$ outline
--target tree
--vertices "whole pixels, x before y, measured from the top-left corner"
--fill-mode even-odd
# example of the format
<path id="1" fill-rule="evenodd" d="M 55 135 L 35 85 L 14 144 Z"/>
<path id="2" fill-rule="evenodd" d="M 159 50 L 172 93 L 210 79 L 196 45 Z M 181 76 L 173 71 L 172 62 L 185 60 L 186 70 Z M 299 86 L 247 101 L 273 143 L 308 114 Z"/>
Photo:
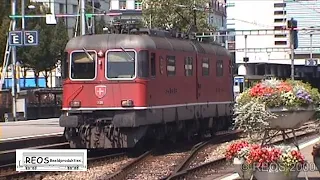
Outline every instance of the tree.
<path id="1" fill-rule="evenodd" d="M 143 4 L 143 19 L 145 23 L 148 27 L 156 28 L 165 29 L 174 29 L 186 32 L 189 27 L 194 24 L 193 17 L 193 13 L 192 9 L 194 0 L 153 0 Z M 200 11 L 196 11 L 197 21 L 197 27 L 199 31 L 205 31 L 212 30 L 213 27 L 209 27 L 207 20 L 207 12 L 202 11 L 198 10 Z M 196 0 L 196 7 L 205 7 L 208 2 L 207 0 Z M 176 5 L 182 5 L 186 7 L 179 7 Z"/>
<path id="2" fill-rule="evenodd" d="M 5 17 L 7 18 L 3 18 L 1 22 L 0 31 L 0 59 L 1 57 L 0 61 L 0 65 L 4 64 L 3 63 L 4 55 L 5 55 L 5 51 L 7 40 L 9 29 L 10 21 L 9 17 Z"/>
<path id="3" fill-rule="evenodd" d="M 59 19 L 56 25 L 47 25 L 45 18 L 41 18 L 37 19 L 33 19 L 28 22 L 28 28 L 36 30 L 39 32 L 39 45 L 31 47 L 25 47 L 21 48 L 22 54 L 21 53 L 22 60 L 24 65 L 34 70 L 35 76 L 35 82 L 38 87 L 38 78 L 41 71 L 45 71 L 45 78 L 47 83 L 48 81 L 49 72 L 50 72 L 54 69 L 56 64 L 58 60 L 62 58 L 65 46 L 68 40 L 68 35 L 66 27 L 63 19 Z M 34 11 L 34 13 L 41 13 L 40 6 L 37 6 L 37 10 Z M 44 9 L 41 10 L 44 11 Z"/>

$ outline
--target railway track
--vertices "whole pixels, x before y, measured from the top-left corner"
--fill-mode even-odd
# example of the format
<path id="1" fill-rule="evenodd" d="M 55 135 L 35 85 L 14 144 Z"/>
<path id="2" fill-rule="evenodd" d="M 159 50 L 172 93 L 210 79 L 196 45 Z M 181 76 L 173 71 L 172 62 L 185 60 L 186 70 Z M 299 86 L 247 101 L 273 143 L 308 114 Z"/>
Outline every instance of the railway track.
<path id="1" fill-rule="evenodd" d="M 216 159 L 208 162 L 204 162 L 203 160 L 199 160 L 195 162 L 194 160 L 197 155 L 196 153 L 192 153 L 171 175 L 165 178 L 163 178 L 163 180 L 167 180 L 188 179 L 193 179 L 204 178 L 208 175 L 213 173 L 205 173 L 211 170 L 211 172 L 215 172 L 217 176 L 216 178 L 220 176 L 221 174 L 225 174 L 229 169 L 228 170 L 224 169 L 228 163 L 225 157 L 219 158 Z M 299 139 L 315 134 L 314 130 L 309 132 L 301 133 L 296 135 L 296 138 L 301 138 Z M 306 130 L 311 123 L 307 123 L 302 127 L 296 130 L 296 132 L 300 132 Z M 280 138 L 279 139 L 271 142 L 271 144 L 279 144 L 284 142 L 282 138 Z M 294 136 L 291 136 L 285 140 L 288 142 L 292 142 L 294 140 Z M 204 146 L 198 148 L 197 152 L 199 152 L 204 149 Z M 281 137 L 281 135 L 277 136 Z M 262 140 L 261 138 L 260 141 Z M 217 144 L 216 147 L 218 146 Z M 221 173 L 216 173 L 219 172 Z"/>
<path id="2" fill-rule="evenodd" d="M 197 159 L 199 154 L 204 150 L 210 146 L 211 149 L 217 148 L 221 143 L 230 141 L 235 140 L 239 137 L 240 132 L 234 131 L 224 132 L 216 135 L 213 139 L 199 143 L 192 148 L 187 152 L 172 153 L 168 153 L 164 155 L 157 155 L 158 150 L 157 148 L 147 151 L 143 154 L 134 160 L 127 164 L 121 168 L 116 172 L 110 175 L 104 175 L 96 179 L 99 180 L 105 179 L 112 180 L 121 180 L 125 179 L 130 180 L 137 179 L 141 180 L 146 179 L 162 179 L 160 180 L 185 179 L 183 178 L 192 179 L 197 174 L 202 171 L 204 171 L 209 168 L 220 167 L 225 166 L 227 162 L 225 158 L 219 158 L 215 160 L 208 162 L 204 162 L 202 158 Z M 314 131 L 303 133 L 298 134 L 299 132 L 304 131 L 310 127 L 313 122 L 308 122 L 299 129 L 295 130 L 297 134 L 297 138 L 309 136 L 315 133 Z M 280 138 L 279 140 L 272 142 L 272 144 L 284 142 Z M 290 137 L 286 141 L 291 141 L 294 137 Z M 282 137 L 281 135 L 276 137 Z M 191 176 L 191 178 L 186 178 Z"/>
<path id="3" fill-rule="evenodd" d="M 90 152 L 88 152 L 88 164 L 89 168 L 99 163 L 105 167 L 108 166 L 108 168 L 103 168 L 102 170 L 105 174 L 102 176 L 94 176 L 98 179 L 134 179 L 138 176 L 152 173 L 151 170 L 158 167 L 158 171 L 163 173 L 155 174 L 154 179 L 180 179 L 184 177 L 192 177 L 201 172 L 205 171 L 209 168 L 213 169 L 217 167 L 223 166 L 227 163 L 225 159 L 221 158 L 208 162 L 203 163 L 203 159 L 197 157 L 206 149 L 213 149 L 223 142 L 229 141 L 237 139 L 239 132 L 233 131 L 218 133 L 216 137 L 204 142 L 199 143 L 193 147 L 189 145 L 190 149 L 183 147 L 185 151 L 179 151 L 174 153 L 166 151 L 159 154 L 159 148 L 157 148 L 147 151 L 137 158 L 129 158 L 127 152 L 114 152 L 110 155 L 96 154 L 95 157 L 90 157 Z M 5 179 L 17 179 L 21 177 L 30 177 L 30 179 L 42 179 L 43 175 L 48 175 L 48 172 L 15 172 L 15 163 L 8 163 L 0 166 L 0 180 Z M 297 132 L 306 130 L 314 122 L 309 122 L 297 130 Z M 51 144 L 51 148 L 65 148 L 63 143 L 59 143 L 55 145 L 60 145 L 60 147 L 55 147 Z M 297 135 L 299 137 L 312 135 L 310 131 L 309 133 L 304 133 Z M 47 148 L 49 145 L 43 145 L 38 148 Z M 186 146 L 184 143 L 179 146 Z M 281 143 L 281 140 L 277 141 Z M 177 147 L 173 147 L 174 150 Z M 142 180 L 144 178 L 138 178 Z M 2 147 L 0 143 L 0 148 Z"/>
<path id="4" fill-rule="evenodd" d="M 170 174 L 170 169 L 175 166 L 175 163 L 172 163 L 174 160 L 178 164 L 183 158 L 184 157 L 188 156 L 190 152 L 178 153 L 175 155 L 159 155 L 159 152 L 164 152 L 162 147 L 160 151 L 159 150 L 159 148 L 154 148 L 154 149 L 147 151 L 143 154 L 113 174 L 101 176 L 99 179 L 117 180 L 130 179 L 135 175 L 134 171 L 138 169 L 142 166 L 144 166 L 147 171 L 148 169 L 148 167 L 152 167 L 152 165 L 154 170 L 156 168 L 153 166 L 165 165 L 169 168 L 169 172 Z M 238 135 L 242 132 L 237 130 L 238 131 L 231 131 L 222 133 L 211 139 L 205 142 L 208 143 L 220 143 L 232 140 L 238 137 Z M 203 143 L 200 143 L 196 145 L 192 148 L 194 149 L 199 146 L 203 146 Z M 147 174 L 151 172 L 145 171 L 143 174 Z M 161 170 L 163 174 L 163 169 L 159 169 Z M 165 177 L 168 174 L 164 174 Z M 169 165 L 170 163 L 171 162 L 171 165 Z M 151 178 L 150 175 L 149 178 Z"/>

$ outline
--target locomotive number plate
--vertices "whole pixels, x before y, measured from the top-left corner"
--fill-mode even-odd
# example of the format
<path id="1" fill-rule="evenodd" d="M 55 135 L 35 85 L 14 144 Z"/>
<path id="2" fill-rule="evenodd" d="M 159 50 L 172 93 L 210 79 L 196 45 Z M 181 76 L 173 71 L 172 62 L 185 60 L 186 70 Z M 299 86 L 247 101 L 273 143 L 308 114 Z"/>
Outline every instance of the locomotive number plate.
<path id="1" fill-rule="evenodd" d="M 101 100 L 97 101 L 97 105 L 103 105 L 104 104 L 103 101 L 99 101 Z"/>

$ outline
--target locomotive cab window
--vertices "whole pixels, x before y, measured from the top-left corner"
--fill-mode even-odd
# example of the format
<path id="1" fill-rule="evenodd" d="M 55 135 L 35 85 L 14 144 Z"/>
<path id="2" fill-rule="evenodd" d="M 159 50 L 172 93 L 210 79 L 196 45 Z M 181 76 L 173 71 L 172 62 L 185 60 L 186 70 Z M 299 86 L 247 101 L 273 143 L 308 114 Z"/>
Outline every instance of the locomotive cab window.
<path id="1" fill-rule="evenodd" d="M 217 60 L 216 67 L 216 76 L 223 76 L 223 61 L 221 60 Z"/>
<path id="2" fill-rule="evenodd" d="M 202 61 L 202 76 L 209 76 L 209 71 L 210 73 L 209 68 L 209 58 L 203 58 Z"/>
<path id="3" fill-rule="evenodd" d="M 97 56 L 96 52 L 87 50 L 86 52 L 82 51 L 76 51 L 71 53 L 70 62 L 70 75 L 71 79 L 78 80 L 92 80 L 95 78 L 96 74 L 96 62 Z"/>
<path id="4" fill-rule="evenodd" d="M 176 73 L 176 63 L 175 56 L 167 56 L 167 76 L 174 76 Z"/>
<path id="5" fill-rule="evenodd" d="M 185 60 L 185 76 L 192 76 L 193 74 L 193 58 L 191 57 L 186 57 Z"/>
<path id="6" fill-rule="evenodd" d="M 135 75 L 135 63 L 136 59 L 135 52 L 133 51 L 109 51 L 107 54 L 107 70 L 106 75 L 107 73 L 107 78 L 111 78 L 115 79 L 120 78 L 133 78 Z"/>

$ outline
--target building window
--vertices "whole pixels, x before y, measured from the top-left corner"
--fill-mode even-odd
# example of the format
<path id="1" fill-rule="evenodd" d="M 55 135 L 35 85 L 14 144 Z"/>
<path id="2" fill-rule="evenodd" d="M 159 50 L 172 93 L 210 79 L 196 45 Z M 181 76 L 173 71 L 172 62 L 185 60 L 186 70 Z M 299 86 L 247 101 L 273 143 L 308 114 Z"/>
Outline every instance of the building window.
<path id="1" fill-rule="evenodd" d="M 275 41 L 275 45 L 287 45 L 287 41 Z"/>
<path id="2" fill-rule="evenodd" d="M 151 58 L 150 59 L 151 63 L 150 61 L 151 67 L 151 76 L 154 77 L 156 76 L 156 65 L 155 56 L 156 58 L 155 53 L 151 53 Z"/>
<path id="3" fill-rule="evenodd" d="M 217 60 L 216 65 L 216 76 L 221 77 L 219 76 L 223 76 L 223 61 L 221 60 Z"/>
<path id="4" fill-rule="evenodd" d="M 135 3 L 135 10 L 142 10 L 142 0 L 136 0 Z"/>
<path id="5" fill-rule="evenodd" d="M 186 57 L 185 60 L 185 66 L 184 64 L 185 68 L 185 76 L 192 76 L 193 74 L 193 58 L 191 57 Z"/>
<path id="6" fill-rule="evenodd" d="M 284 18 L 276 18 L 278 19 L 274 19 L 274 23 L 282 23 L 286 22 L 286 19 Z"/>
<path id="7" fill-rule="evenodd" d="M 64 4 L 59 4 L 59 10 L 62 15 L 64 12 Z"/>
<path id="8" fill-rule="evenodd" d="M 126 0 L 119 0 L 119 9 L 125 10 L 126 8 Z"/>
<path id="9" fill-rule="evenodd" d="M 282 30 L 286 29 L 286 26 L 274 26 L 274 30 Z"/>
<path id="10" fill-rule="evenodd" d="M 73 13 L 76 14 L 78 13 L 78 6 L 76 5 L 71 6 L 73 7 Z"/>
<path id="11" fill-rule="evenodd" d="M 176 73 L 176 63 L 175 56 L 167 56 L 167 75 L 170 76 L 174 76 Z"/>
<path id="12" fill-rule="evenodd" d="M 274 3 L 274 7 L 277 8 L 286 7 L 286 3 Z"/>
<path id="13" fill-rule="evenodd" d="M 274 11 L 274 15 L 285 15 L 286 13 L 286 11 Z"/>
<path id="14" fill-rule="evenodd" d="M 286 38 L 286 34 L 277 34 L 273 36 L 276 38 Z"/>
<path id="15" fill-rule="evenodd" d="M 210 73 L 209 68 L 209 58 L 203 58 L 202 61 L 202 76 L 209 76 L 209 71 Z"/>

